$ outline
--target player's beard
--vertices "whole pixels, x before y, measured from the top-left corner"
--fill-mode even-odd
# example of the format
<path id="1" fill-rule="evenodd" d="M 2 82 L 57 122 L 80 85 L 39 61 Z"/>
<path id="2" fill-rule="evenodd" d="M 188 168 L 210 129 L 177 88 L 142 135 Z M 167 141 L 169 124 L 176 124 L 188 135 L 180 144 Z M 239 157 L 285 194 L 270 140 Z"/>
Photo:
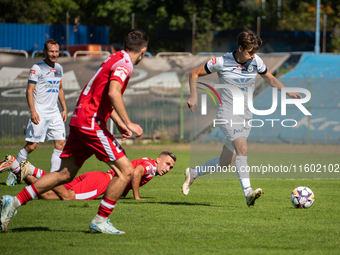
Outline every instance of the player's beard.
<path id="1" fill-rule="evenodd" d="M 143 58 L 144 57 L 144 53 L 142 52 L 137 59 L 135 63 L 135 65 L 138 65 Z"/>

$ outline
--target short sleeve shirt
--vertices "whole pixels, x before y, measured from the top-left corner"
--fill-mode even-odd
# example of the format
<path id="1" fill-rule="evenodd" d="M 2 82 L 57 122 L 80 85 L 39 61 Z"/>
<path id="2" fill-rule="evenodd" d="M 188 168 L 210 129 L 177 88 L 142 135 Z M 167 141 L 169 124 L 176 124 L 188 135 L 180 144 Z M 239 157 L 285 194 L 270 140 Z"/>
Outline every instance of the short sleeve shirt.
<path id="1" fill-rule="evenodd" d="M 222 56 L 212 59 L 205 64 L 205 69 L 208 74 L 215 72 L 217 72 L 220 84 L 227 84 L 235 86 L 239 88 L 243 92 L 245 100 L 245 118 L 251 118 L 252 114 L 248 108 L 248 91 L 250 91 L 252 96 L 255 86 L 255 79 L 258 74 L 264 74 L 267 72 L 267 68 L 265 64 L 261 58 L 257 54 L 251 61 L 244 63 L 240 63 L 235 59 L 234 54 L 236 52 L 229 52 Z M 231 113 L 233 104 L 233 97 L 230 91 L 227 89 L 220 88 L 220 97 L 222 101 L 222 106 L 219 107 L 219 111 L 222 111 L 226 113 Z"/>
<path id="2" fill-rule="evenodd" d="M 63 70 L 62 66 L 56 62 L 54 67 L 49 66 L 44 60 L 33 65 L 30 71 L 28 82 L 35 84 L 35 88 L 33 92 L 34 104 L 36 110 L 40 117 L 52 117 L 60 114 L 58 106 L 59 89 L 62 82 Z"/>
<path id="3" fill-rule="evenodd" d="M 123 50 L 109 56 L 101 65 L 96 73 L 86 85 L 80 95 L 75 109 L 71 119 L 70 126 L 76 126 L 84 129 L 99 130 L 106 126 L 106 122 L 110 116 L 113 109 L 110 99 L 108 95 L 110 80 L 117 80 L 122 86 L 121 94 L 124 93 L 133 70 L 133 65 L 130 56 Z"/>

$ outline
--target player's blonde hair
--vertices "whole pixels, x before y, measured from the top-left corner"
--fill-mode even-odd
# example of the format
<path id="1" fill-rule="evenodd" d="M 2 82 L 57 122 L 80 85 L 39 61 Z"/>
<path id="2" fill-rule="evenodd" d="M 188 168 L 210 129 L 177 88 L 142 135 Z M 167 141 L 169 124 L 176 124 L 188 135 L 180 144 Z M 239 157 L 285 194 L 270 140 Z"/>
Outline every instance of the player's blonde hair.
<path id="1" fill-rule="evenodd" d="M 254 32 L 249 29 L 245 29 L 245 30 L 238 34 L 237 39 L 238 46 L 241 46 L 243 50 L 251 48 L 253 48 L 253 51 L 258 51 L 260 48 L 262 44 L 262 42 L 261 38 L 257 36 Z"/>

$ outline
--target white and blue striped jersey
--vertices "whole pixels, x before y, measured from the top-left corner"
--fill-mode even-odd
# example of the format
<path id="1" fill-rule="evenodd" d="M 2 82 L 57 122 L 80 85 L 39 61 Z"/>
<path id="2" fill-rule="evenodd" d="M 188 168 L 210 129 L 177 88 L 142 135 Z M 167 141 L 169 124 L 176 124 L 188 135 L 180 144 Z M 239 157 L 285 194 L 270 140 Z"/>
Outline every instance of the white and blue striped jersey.
<path id="1" fill-rule="evenodd" d="M 261 74 L 265 74 L 267 70 L 266 66 L 262 59 L 257 55 L 250 61 L 245 63 L 240 63 L 235 59 L 234 54 L 236 52 L 229 52 L 222 56 L 212 59 L 205 64 L 205 71 L 209 74 L 215 72 L 217 72 L 219 79 L 219 84 L 226 84 L 233 85 L 237 87 L 243 92 L 244 98 L 244 111 L 245 115 L 243 117 L 246 119 L 252 119 L 252 114 L 248 108 L 248 91 L 252 92 L 251 95 L 252 97 L 254 91 L 255 85 L 255 79 L 258 73 Z M 220 88 L 220 97 L 222 102 L 222 106 L 219 106 L 218 113 L 219 116 L 232 115 L 233 104 L 233 100 L 232 93 L 227 89 Z"/>
<path id="2" fill-rule="evenodd" d="M 60 64 L 56 63 L 54 67 L 49 66 L 44 60 L 33 65 L 30 72 L 28 83 L 32 83 L 36 85 L 33 93 L 34 101 L 35 108 L 40 117 L 52 117 L 60 114 L 58 106 L 58 100 L 60 85 L 62 83 L 63 69 Z"/>

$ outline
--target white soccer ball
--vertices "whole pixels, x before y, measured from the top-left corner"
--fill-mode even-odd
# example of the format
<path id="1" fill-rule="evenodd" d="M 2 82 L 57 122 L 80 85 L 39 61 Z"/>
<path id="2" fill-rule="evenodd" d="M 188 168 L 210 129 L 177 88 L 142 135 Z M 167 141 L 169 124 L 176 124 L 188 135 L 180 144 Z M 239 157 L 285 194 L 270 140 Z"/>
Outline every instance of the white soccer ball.
<path id="1" fill-rule="evenodd" d="M 308 208 L 312 206 L 314 202 L 315 199 L 314 194 L 310 188 L 304 186 L 300 186 L 293 190 L 293 191 L 291 194 L 291 201 L 294 207 L 302 209 L 303 208 Z"/>

